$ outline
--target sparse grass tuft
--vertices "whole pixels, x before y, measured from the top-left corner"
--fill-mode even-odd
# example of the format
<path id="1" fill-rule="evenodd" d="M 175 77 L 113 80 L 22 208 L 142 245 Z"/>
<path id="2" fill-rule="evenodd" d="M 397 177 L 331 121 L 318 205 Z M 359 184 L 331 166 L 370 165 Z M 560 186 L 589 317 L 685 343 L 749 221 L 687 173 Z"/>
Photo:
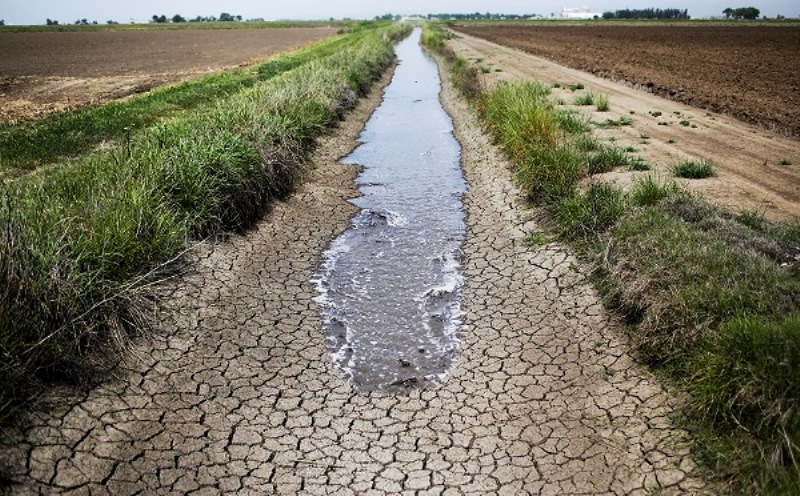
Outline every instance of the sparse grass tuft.
<path id="1" fill-rule="evenodd" d="M 647 171 L 653 169 L 647 162 L 647 161 L 640 157 L 634 157 L 629 160 L 627 167 L 627 170 L 632 171 Z"/>
<path id="2" fill-rule="evenodd" d="M 608 95 L 600 94 L 595 95 L 594 103 L 597 111 L 604 112 L 610 110 L 610 100 Z"/>
<path id="3" fill-rule="evenodd" d="M 630 194 L 631 204 L 639 206 L 652 206 L 656 205 L 662 200 L 670 196 L 680 193 L 680 186 L 673 182 L 668 182 L 664 183 L 660 182 L 652 175 L 647 175 L 645 178 L 637 179 Z"/>
<path id="4" fill-rule="evenodd" d="M 583 106 L 587 106 L 594 105 L 595 101 L 595 95 L 589 91 L 588 93 L 584 93 L 577 96 L 573 99 L 573 104 Z"/>
<path id="5" fill-rule="evenodd" d="M 609 172 L 617 167 L 627 166 L 629 163 L 629 157 L 624 149 L 614 146 L 601 146 L 597 152 L 593 153 L 588 156 L 588 171 L 590 175 Z"/>
<path id="6" fill-rule="evenodd" d="M 633 119 L 628 116 L 621 116 L 618 120 L 608 119 L 601 123 L 595 123 L 596 126 L 600 128 L 609 128 L 625 126 L 629 126 L 633 124 Z"/>
<path id="7" fill-rule="evenodd" d="M 673 167 L 673 173 L 676 177 L 692 179 L 699 179 L 711 177 L 715 175 L 713 163 L 707 160 L 698 161 L 692 160 L 682 160 Z"/>
<path id="8" fill-rule="evenodd" d="M 572 83 L 574 84 L 570 84 L 567 86 L 570 91 L 574 92 L 578 90 L 582 90 L 586 87 L 581 83 Z"/>

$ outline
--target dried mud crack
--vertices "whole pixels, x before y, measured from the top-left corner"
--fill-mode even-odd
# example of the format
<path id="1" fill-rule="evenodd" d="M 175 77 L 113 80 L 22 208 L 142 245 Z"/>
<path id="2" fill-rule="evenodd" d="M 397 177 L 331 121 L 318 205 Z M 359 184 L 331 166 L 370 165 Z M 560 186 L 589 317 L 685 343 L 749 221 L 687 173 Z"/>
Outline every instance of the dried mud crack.
<path id="1" fill-rule="evenodd" d="M 222 244 L 202 246 L 196 251 L 196 272 L 171 286 L 162 328 L 153 340 L 140 344 L 136 360 L 128 360 L 117 378 L 72 401 L 52 399 L 26 430 L 13 434 L 15 444 L 1 452 L 14 493 L 59 492 L 127 494 L 162 493 L 455 494 L 561 494 L 596 493 L 645 494 L 660 487 L 667 493 L 702 493 L 706 484 L 695 476 L 685 433 L 670 425 L 670 399 L 649 374 L 633 363 L 576 260 L 556 243 L 531 251 L 522 241 L 536 226 L 523 215 L 507 171 L 468 110 L 445 83 L 444 102 L 454 121 L 470 190 L 464 199 L 469 224 L 463 257 L 466 281 L 461 355 L 451 373 L 437 389 L 411 389 L 407 395 L 357 394 L 333 367 L 322 330 L 311 277 L 329 240 L 344 229 L 356 208 L 344 201 L 353 194 L 354 169 L 335 164 L 353 146 L 356 135 L 381 96 L 376 92 L 322 145 L 314 174 L 289 201 L 279 204 L 253 231 Z"/>

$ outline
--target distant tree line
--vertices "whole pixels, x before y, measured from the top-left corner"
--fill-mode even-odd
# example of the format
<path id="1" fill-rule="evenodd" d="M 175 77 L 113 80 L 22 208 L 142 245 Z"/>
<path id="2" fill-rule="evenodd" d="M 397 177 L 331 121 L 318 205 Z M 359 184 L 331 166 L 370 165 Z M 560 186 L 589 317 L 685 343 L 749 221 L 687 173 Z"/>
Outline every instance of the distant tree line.
<path id="1" fill-rule="evenodd" d="M 394 15 L 390 13 L 379 16 L 375 16 L 374 20 L 400 20 L 402 16 L 398 15 Z"/>
<path id="2" fill-rule="evenodd" d="M 753 20 L 758 18 L 760 14 L 760 9 L 753 7 L 743 7 L 741 8 L 726 8 L 723 12 L 726 18 L 740 19 L 744 19 Z"/>
<path id="3" fill-rule="evenodd" d="M 170 18 L 168 18 L 164 15 L 153 15 L 150 22 L 157 23 L 164 23 L 171 22 L 175 23 L 194 22 L 227 22 L 242 21 L 242 15 L 234 15 L 224 12 L 218 17 L 212 16 L 197 16 L 196 18 L 188 20 L 179 14 L 176 14 Z"/>
<path id="4" fill-rule="evenodd" d="M 540 16 L 533 14 L 506 14 L 485 12 L 487 13 L 474 12 L 476 13 L 450 13 L 428 14 L 427 19 L 443 19 L 466 20 L 496 20 L 507 19 L 511 20 L 516 19 L 526 19 Z"/>
<path id="5" fill-rule="evenodd" d="M 645 9 L 628 9 L 618 10 L 614 12 L 604 12 L 603 19 L 690 19 L 687 9 L 668 9 L 649 8 Z"/>

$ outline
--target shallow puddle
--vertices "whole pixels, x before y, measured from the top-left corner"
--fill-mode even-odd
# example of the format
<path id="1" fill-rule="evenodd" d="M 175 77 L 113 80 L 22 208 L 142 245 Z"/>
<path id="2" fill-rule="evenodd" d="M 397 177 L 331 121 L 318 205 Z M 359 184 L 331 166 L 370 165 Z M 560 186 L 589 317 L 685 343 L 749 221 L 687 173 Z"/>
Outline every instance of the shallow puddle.
<path id="1" fill-rule="evenodd" d="M 451 365 L 457 350 L 462 279 L 458 253 L 466 230 L 461 198 L 467 187 L 460 168 L 460 147 L 452 133 L 452 122 L 439 103 L 440 80 L 436 64 L 418 45 L 420 30 L 416 28 L 412 35 L 396 47 L 399 63 L 391 83 L 386 87 L 383 101 L 371 117 L 360 137 L 361 144 L 343 163 L 361 165 L 364 171 L 356 178 L 362 196 L 351 201 L 363 210 L 352 220 L 350 228 L 333 242 L 325 254 L 325 261 L 316 278 L 328 341 L 335 363 L 361 391 L 392 390 L 430 385 L 442 379 Z"/>

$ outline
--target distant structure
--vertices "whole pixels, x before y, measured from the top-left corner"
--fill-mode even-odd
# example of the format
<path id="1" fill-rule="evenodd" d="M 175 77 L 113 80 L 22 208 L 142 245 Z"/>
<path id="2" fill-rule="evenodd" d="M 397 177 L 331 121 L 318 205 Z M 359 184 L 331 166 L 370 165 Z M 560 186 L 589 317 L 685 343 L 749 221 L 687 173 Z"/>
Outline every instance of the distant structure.
<path id="1" fill-rule="evenodd" d="M 588 7 L 578 7 L 576 8 L 563 8 L 561 14 L 561 18 L 566 19 L 589 19 L 602 18 L 603 14 L 601 13 L 592 12 Z"/>

